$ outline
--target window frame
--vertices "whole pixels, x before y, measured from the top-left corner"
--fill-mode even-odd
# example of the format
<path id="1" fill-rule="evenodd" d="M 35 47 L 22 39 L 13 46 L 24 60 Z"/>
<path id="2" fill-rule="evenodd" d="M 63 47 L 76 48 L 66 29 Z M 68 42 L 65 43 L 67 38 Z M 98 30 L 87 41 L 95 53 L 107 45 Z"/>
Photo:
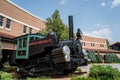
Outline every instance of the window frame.
<path id="1" fill-rule="evenodd" d="M 3 28 L 4 24 L 4 18 L 1 14 L 0 16 L 0 28 Z"/>
<path id="2" fill-rule="evenodd" d="M 82 42 L 82 46 L 85 46 L 87 44 L 84 42 Z"/>
<path id="3" fill-rule="evenodd" d="M 27 26 L 25 24 L 23 27 L 23 33 L 26 34 L 27 32 Z"/>
<path id="4" fill-rule="evenodd" d="M 32 34 L 32 29 L 33 28 L 29 27 L 29 34 Z"/>
<path id="5" fill-rule="evenodd" d="M 91 47 L 95 47 L 95 43 L 91 43 Z"/>
<path id="6" fill-rule="evenodd" d="M 7 18 L 6 21 L 6 27 L 4 27 L 8 30 L 12 29 L 11 28 L 11 20 Z"/>
<path id="7" fill-rule="evenodd" d="M 104 47 L 104 44 L 100 44 L 100 47 Z"/>

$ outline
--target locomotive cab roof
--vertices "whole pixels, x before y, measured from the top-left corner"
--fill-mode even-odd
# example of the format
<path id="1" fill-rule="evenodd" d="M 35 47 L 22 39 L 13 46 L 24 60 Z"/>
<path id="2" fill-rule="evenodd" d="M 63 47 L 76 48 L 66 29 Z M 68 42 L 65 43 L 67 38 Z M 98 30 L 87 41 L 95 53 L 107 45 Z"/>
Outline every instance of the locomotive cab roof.
<path id="1" fill-rule="evenodd" d="M 17 40 L 19 38 L 29 36 L 47 36 L 40 33 L 35 33 L 33 34 L 27 34 L 19 36 L 14 38 L 14 40 Z"/>

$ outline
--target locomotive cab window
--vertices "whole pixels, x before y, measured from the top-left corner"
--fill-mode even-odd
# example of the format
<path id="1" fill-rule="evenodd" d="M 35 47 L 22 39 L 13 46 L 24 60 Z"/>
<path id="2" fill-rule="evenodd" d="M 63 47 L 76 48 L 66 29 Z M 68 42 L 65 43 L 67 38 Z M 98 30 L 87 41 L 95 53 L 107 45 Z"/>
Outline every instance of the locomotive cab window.
<path id="1" fill-rule="evenodd" d="M 30 37 L 30 41 L 34 40 L 34 37 Z"/>
<path id="2" fill-rule="evenodd" d="M 19 39 L 19 48 L 23 47 L 22 46 L 22 39 Z"/>
<path id="3" fill-rule="evenodd" d="M 23 47 L 26 47 L 27 45 L 27 38 L 23 38 Z"/>
<path id="4" fill-rule="evenodd" d="M 27 35 L 26 36 L 22 36 L 17 39 L 18 44 L 17 45 L 16 55 L 16 59 L 27 59 L 28 57 L 28 43 L 29 41 Z"/>

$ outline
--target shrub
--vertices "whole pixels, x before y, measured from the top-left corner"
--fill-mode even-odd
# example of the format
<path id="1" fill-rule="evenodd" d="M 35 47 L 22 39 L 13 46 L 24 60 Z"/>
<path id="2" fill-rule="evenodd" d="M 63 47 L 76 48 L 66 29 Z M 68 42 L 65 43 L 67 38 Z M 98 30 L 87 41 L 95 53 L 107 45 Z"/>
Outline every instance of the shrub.
<path id="1" fill-rule="evenodd" d="M 75 76 L 70 79 L 72 80 L 87 80 L 85 77 Z"/>
<path id="2" fill-rule="evenodd" d="M 96 63 L 97 61 L 97 59 L 94 51 L 89 51 L 88 57 L 91 61 L 92 63 Z"/>
<path id="3" fill-rule="evenodd" d="M 115 80 L 117 77 L 119 80 L 120 76 L 120 72 L 117 70 L 119 69 L 113 68 L 110 66 L 97 65 L 93 65 L 90 69 L 90 77 L 93 77 L 100 80 Z"/>
<path id="4" fill-rule="evenodd" d="M 97 56 L 96 54 L 97 61 L 100 63 L 102 63 L 102 57 L 99 52 Z"/>
<path id="5" fill-rule="evenodd" d="M 0 75 L 0 80 L 14 80 L 12 75 L 6 72 L 2 72 L 1 70 Z"/>

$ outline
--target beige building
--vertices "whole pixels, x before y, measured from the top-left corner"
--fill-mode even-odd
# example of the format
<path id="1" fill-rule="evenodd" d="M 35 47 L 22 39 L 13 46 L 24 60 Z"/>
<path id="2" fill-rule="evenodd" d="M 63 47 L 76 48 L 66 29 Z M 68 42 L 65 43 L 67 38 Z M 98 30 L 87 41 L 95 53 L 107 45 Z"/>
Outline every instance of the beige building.
<path id="1" fill-rule="evenodd" d="M 107 53 L 113 53 L 117 54 L 117 55 L 120 59 L 120 51 L 111 49 L 108 49 L 107 44 L 107 39 L 103 38 L 101 38 L 86 36 L 84 35 L 82 38 L 81 42 L 84 49 L 86 49 L 88 51 L 92 50 L 96 52 L 97 55 L 98 52 L 98 50 L 103 57 L 105 57 L 103 56 Z"/>
<path id="2" fill-rule="evenodd" d="M 12 38 L 14 38 L 18 36 L 30 33 L 36 33 L 41 30 L 45 28 L 46 27 L 45 22 L 45 21 L 39 18 L 32 14 L 20 7 L 13 3 L 9 0 L 0 0 L 0 36 L 2 43 L 2 49 L 5 50 L 15 50 L 16 46 L 15 48 L 16 44 L 12 41 Z"/>

